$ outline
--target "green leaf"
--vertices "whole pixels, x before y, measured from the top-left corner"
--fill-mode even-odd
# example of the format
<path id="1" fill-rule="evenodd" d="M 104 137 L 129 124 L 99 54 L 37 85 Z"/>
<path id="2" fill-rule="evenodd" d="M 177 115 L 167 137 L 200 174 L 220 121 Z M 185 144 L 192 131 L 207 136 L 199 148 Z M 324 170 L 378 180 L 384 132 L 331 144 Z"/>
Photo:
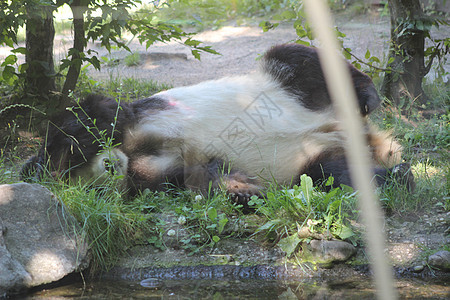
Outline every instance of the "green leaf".
<path id="1" fill-rule="evenodd" d="M 215 221 L 215 220 L 217 217 L 217 210 L 213 207 L 212 207 L 208 209 L 207 214 L 209 218 L 211 221 Z"/>
<path id="2" fill-rule="evenodd" d="M 307 41 L 300 40 L 296 40 L 295 43 L 307 46 L 311 46 L 311 43 Z"/>
<path id="3" fill-rule="evenodd" d="M 366 59 L 369 59 L 371 55 L 369 49 L 367 49 L 365 56 Z"/>
<path id="4" fill-rule="evenodd" d="M 332 186 L 334 182 L 334 178 L 335 177 L 331 176 L 327 179 L 325 186 Z"/>
<path id="5" fill-rule="evenodd" d="M 189 38 L 183 43 L 188 46 L 195 47 L 199 46 L 201 42 L 197 40 L 194 40 L 190 38 Z"/>
<path id="6" fill-rule="evenodd" d="M 302 174 L 300 180 L 301 178 L 301 189 L 308 203 L 310 202 L 310 200 L 313 190 L 313 183 L 312 178 L 305 174 Z"/>
<path id="7" fill-rule="evenodd" d="M 200 60 L 200 54 L 198 50 L 193 49 L 192 51 L 191 49 L 191 52 L 195 59 Z"/>
<path id="8" fill-rule="evenodd" d="M 338 209 L 342 202 L 341 199 L 338 199 L 336 200 L 331 203 L 330 204 L 328 208 L 328 211 L 331 213 L 333 213 L 338 210 Z M 337 192 L 337 189 L 336 190 Z"/>
<path id="9" fill-rule="evenodd" d="M 278 219 L 273 219 L 275 220 L 271 220 L 266 223 L 258 228 L 258 231 L 270 230 L 271 229 L 278 224 L 282 222 L 282 220 Z"/>
<path id="10" fill-rule="evenodd" d="M 2 76 L 5 81 L 9 81 L 15 75 L 15 71 L 14 67 L 10 66 L 5 66 L 2 73 Z"/>
<path id="11" fill-rule="evenodd" d="M 17 53 L 24 54 L 25 56 L 26 52 L 27 52 L 25 47 L 19 47 L 10 51 L 13 53 Z"/>
<path id="12" fill-rule="evenodd" d="M 293 234 L 293 235 L 287 237 L 280 240 L 277 245 L 286 253 L 288 257 L 292 255 L 295 251 L 302 240 L 303 239 L 299 238 L 297 234 Z"/>
<path id="13" fill-rule="evenodd" d="M 24 64 L 19 65 L 18 70 L 20 74 L 24 74 L 27 69 L 28 69 L 28 64 L 26 63 L 22 63 Z"/>
<path id="14" fill-rule="evenodd" d="M 372 56 L 370 59 L 370 61 L 374 62 L 381 63 L 379 58 L 375 56 Z"/>
<path id="15" fill-rule="evenodd" d="M 17 56 L 15 55 L 10 55 L 8 56 L 7 56 L 2 64 L 2 66 L 12 65 L 13 64 L 17 62 Z"/>
<path id="16" fill-rule="evenodd" d="M 343 51 L 343 53 L 344 57 L 348 60 L 350 60 L 352 57 L 350 53 L 346 51 Z"/>
<path id="17" fill-rule="evenodd" d="M 89 59 L 88 60 L 94 67 L 95 68 L 98 70 L 100 70 L 100 63 L 99 59 L 95 56 L 94 56 Z"/>
<path id="18" fill-rule="evenodd" d="M 343 240 L 347 239 L 355 235 L 351 228 L 344 225 L 339 225 L 333 232 L 333 234 Z"/>
<path id="19" fill-rule="evenodd" d="M 278 23 L 272 23 L 268 21 L 264 21 L 259 23 L 259 27 L 261 27 L 264 33 L 265 32 L 266 32 L 277 27 L 280 24 Z"/>
<path id="20" fill-rule="evenodd" d="M 214 236 L 213 235 L 212 240 L 216 243 L 220 241 L 220 237 L 216 236 Z"/>
<path id="21" fill-rule="evenodd" d="M 228 219 L 226 218 L 222 218 L 224 219 L 220 219 L 218 223 L 219 227 L 218 225 L 218 231 L 220 235 L 222 233 L 225 226 L 228 223 Z"/>

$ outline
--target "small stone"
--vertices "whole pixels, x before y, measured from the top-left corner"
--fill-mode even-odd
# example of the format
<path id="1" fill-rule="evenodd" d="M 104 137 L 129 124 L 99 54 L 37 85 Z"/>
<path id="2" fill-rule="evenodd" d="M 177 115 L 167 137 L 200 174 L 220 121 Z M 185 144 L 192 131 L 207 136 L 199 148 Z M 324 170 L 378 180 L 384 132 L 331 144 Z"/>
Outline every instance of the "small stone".
<path id="1" fill-rule="evenodd" d="M 148 278 L 143 280 L 140 283 L 141 286 L 147 288 L 153 289 L 157 289 L 161 287 L 162 285 L 162 281 L 156 278 Z"/>
<path id="2" fill-rule="evenodd" d="M 413 268 L 413 272 L 418 273 L 422 272 L 424 269 L 424 265 L 419 265 L 414 267 Z"/>
<path id="3" fill-rule="evenodd" d="M 347 260 L 356 253 L 356 248 L 352 244 L 342 241 L 315 240 L 313 240 L 308 244 L 304 243 L 303 247 L 305 255 L 309 255 L 312 256 L 312 259 L 319 263 L 324 264 L 328 264 L 336 262 L 342 262 Z"/>
<path id="4" fill-rule="evenodd" d="M 437 252 L 429 257 L 428 260 L 429 265 L 437 269 L 443 270 L 446 271 L 450 271 L 450 252 L 448 251 L 443 250 Z"/>

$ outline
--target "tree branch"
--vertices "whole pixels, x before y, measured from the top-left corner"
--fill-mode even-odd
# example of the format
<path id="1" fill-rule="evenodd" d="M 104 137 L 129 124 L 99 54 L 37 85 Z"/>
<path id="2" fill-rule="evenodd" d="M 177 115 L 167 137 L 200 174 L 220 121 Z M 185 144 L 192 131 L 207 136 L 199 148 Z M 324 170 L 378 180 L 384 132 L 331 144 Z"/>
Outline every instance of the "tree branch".
<path id="1" fill-rule="evenodd" d="M 391 69 L 388 69 L 377 67 L 364 61 L 356 56 L 345 48 L 343 48 L 345 52 L 346 52 L 354 58 L 359 62 L 365 65 L 380 71 L 385 72 L 395 72 L 401 74 L 402 74 L 402 72 Z"/>
<path id="2" fill-rule="evenodd" d="M 430 70 L 435 57 L 439 54 L 439 49 L 441 45 L 439 42 L 434 51 L 431 55 L 430 59 L 426 67 L 425 67 L 422 75 L 424 76 L 429 73 Z"/>

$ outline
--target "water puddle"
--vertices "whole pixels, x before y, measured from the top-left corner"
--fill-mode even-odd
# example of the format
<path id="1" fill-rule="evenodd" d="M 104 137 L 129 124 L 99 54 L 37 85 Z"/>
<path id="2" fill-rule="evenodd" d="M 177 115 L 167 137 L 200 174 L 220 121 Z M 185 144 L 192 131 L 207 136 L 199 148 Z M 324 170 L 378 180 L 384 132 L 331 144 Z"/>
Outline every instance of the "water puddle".
<path id="1" fill-rule="evenodd" d="M 376 295 L 372 284 L 368 281 L 360 281 L 346 280 L 337 282 L 309 281 L 298 282 L 292 281 L 260 280 L 163 280 L 151 278 L 141 282 L 123 281 L 110 281 L 104 280 L 85 283 L 77 282 L 54 288 L 41 290 L 27 296 L 23 299 L 64 299 L 68 298 L 87 299 L 359 299 L 375 299 Z M 400 295 L 400 299 L 449 299 L 450 289 L 448 282 L 429 282 L 418 280 L 402 280 L 397 282 L 397 289 Z"/>

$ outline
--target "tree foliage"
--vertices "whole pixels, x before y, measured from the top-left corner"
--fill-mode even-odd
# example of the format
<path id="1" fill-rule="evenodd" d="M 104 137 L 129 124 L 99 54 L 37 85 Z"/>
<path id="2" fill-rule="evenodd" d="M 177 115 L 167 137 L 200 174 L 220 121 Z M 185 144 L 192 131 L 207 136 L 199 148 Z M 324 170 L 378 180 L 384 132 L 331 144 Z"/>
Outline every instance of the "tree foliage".
<path id="1" fill-rule="evenodd" d="M 379 57 L 372 55 L 368 49 L 363 57 L 356 56 L 351 48 L 344 47 L 343 39 L 346 35 L 336 26 L 335 30 L 336 34 L 341 43 L 343 56 L 359 69 L 363 67 L 368 68 L 373 77 L 377 77 L 381 75 L 384 79 L 381 89 L 384 96 L 398 104 L 406 101 L 423 103 L 428 99 L 422 88 L 423 80 L 435 63 L 441 72 L 445 72 L 442 67 L 445 63 L 450 52 L 450 37 L 442 39 L 432 37 L 430 33 L 433 26 L 437 27 L 450 25 L 446 19 L 437 15 L 427 14 L 419 0 L 389 0 L 388 5 L 391 16 L 391 28 L 390 51 L 386 61 Z M 260 22 L 260 26 L 265 31 L 276 28 L 280 23 L 287 20 L 292 21 L 298 37 L 297 43 L 311 45 L 314 39 L 311 28 L 307 22 L 302 1 L 294 3 L 290 8 L 276 15 L 269 21 Z M 338 1 L 328 1 L 337 6 Z"/>
<path id="2" fill-rule="evenodd" d="M 126 42 L 122 39 L 124 32 L 128 32 L 138 37 L 139 41 L 148 47 L 158 41 L 166 42 L 172 40 L 176 40 L 190 48 L 195 58 L 200 58 L 200 52 L 216 53 L 213 49 L 192 38 L 192 34 L 186 32 L 179 26 L 155 20 L 155 13 L 159 6 L 159 1 L 155 1 L 152 9 L 141 11 L 133 15 L 131 11 L 142 4 L 142 0 L 9 0 L 0 2 L 0 45 L 5 45 L 12 48 L 11 53 L 0 65 L 0 83 L 23 86 L 23 82 L 26 82 L 25 94 L 32 95 L 32 101 L 26 104 L 37 106 L 51 115 L 50 106 L 55 108 L 55 114 L 70 103 L 69 93 L 75 89 L 81 68 L 85 64 L 90 64 L 97 69 L 101 67 L 96 50 L 87 49 L 87 41 L 100 41 L 102 47 L 110 51 L 113 46 L 129 50 Z M 72 13 L 73 46 L 67 51 L 67 56 L 57 63 L 56 72 L 53 66 L 53 58 L 28 60 L 17 66 L 17 53 L 24 54 L 28 57 L 38 57 L 30 54 L 34 53 L 39 54 L 41 47 L 48 47 L 48 39 L 52 40 L 53 23 L 46 27 L 35 26 L 49 19 L 52 20 L 52 14 L 60 7 L 68 4 Z M 27 48 L 19 46 L 18 33 L 20 28 L 27 26 Z M 57 76 L 65 78 L 61 88 L 56 88 L 54 83 Z M 49 80 L 51 89 L 41 90 L 43 79 Z M 46 39 L 37 39 L 30 45 L 32 35 L 38 34 Z M 40 81 L 30 81 L 29 78 L 39 78 Z M 31 68 L 32 64 L 40 66 L 42 68 Z M 18 101 L 26 101 L 27 97 L 23 97 Z M 39 40 L 47 44 L 39 45 Z M 58 97 L 48 97 L 55 94 Z M 37 32 L 32 28 L 39 28 Z"/>
<path id="3" fill-rule="evenodd" d="M 391 20 L 391 40 L 387 67 L 392 71 L 386 73 L 382 88 L 384 95 L 398 104 L 405 99 L 409 101 L 416 101 L 419 103 L 425 103 L 429 99 L 423 90 L 422 85 L 423 80 L 430 70 L 433 63 L 436 57 L 442 60 L 446 59 L 446 55 L 449 53 L 450 45 L 450 38 L 442 39 L 433 39 L 430 34 L 432 27 L 441 25 L 448 26 L 448 22 L 439 18 L 426 15 L 419 0 L 392 0 L 388 2 Z M 430 42 L 428 47 L 426 43 L 427 39 Z"/>

